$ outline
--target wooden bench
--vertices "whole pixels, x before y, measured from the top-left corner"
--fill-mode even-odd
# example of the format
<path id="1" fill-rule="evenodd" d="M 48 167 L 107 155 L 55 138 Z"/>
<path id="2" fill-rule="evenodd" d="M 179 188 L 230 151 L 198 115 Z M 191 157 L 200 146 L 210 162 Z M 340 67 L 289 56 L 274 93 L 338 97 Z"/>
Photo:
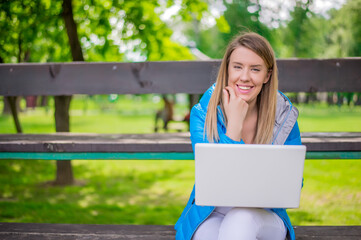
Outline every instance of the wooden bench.
<path id="1" fill-rule="evenodd" d="M 220 60 L 212 61 L 154 62 L 128 63 L 87 63 L 83 62 L 67 63 L 44 63 L 0 64 L 0 95 L 7 96 L 52 95 L 95 94 L 140 94 L 151 93 L 172 94 L 177 93 L 202 94 L 215 80 Z M 75 134 L 63 134 L 18 135 L 0 135 L 0 158 L 16 158 L 20 156 L 28 158 L 76 159 L 84 157 L 88 159 L 111 158 L 131 159 L 139 157 L 143 159 L 151 158 L 162 159 L 172 158 L 183 159 L 192 159 L 191 149 L 187 135 L 182 134 L 136 135 Z M 286 92 L 318 92 L 322 91 L 353 92 L 361 92 L 361 58 L 323 59 L 296 59 L 278 60 L 280 90 Z M 360 158 L 360 133 L 304 133 L 301 138 L 308 148 L 307 158 L 347 158 L 356 159 Z"/>
<path id="2" fill-rule="evenodd" d="M 220 61 L 187 62 L 108 63 L 86 63 L 0 64 L 0 96 L 62 95 L 85 94 L 141 94 L 150 93 L 171 94 L 178 93 L 201 94 L 214 82 Z M 0 159 L 53 159 L 57 160 L 80 159 L 193 159 L 188 133 L 163 134 L 93 134 L 55 133 L 57 134 L 0 134 Z M 284 92 L 361 92 L 361 58 L 320 60 L 316 59 L 302 59 L 278 60 L 280 85 L 280 90 Z M 174 231 L 172 226 L 147 226 L 58 224 L 0 223 L 0 239 L 131 239 L 174 239 Z M 361 159 L 361 133 L 302 133 L 302 141 L 307 147 L 307 159 Z M 303 226 L 295 228 L 297 239 L 361 239 L 360 226 L 314 227 Z"/>
<path id="3" fill-rule="evenodd" d="M 82 224 L 47 224 L 25 223 L 0 223 L 0 239 L 6 239 L 10 240 L 15 239 L 41 240 L 45 239 L 60 240 L 74 239 L 81 240 L 86 240 L 90 239 L 94 240 L 117 239 L 156 240 L 173 240 L 175 236 L 175 232 L 173 226 L 147 225 L 104 225 Z M 295 226 L 294 229 L 298 240 L 352 240 L 359 240 L 361 235 L 361 226 Z"/>

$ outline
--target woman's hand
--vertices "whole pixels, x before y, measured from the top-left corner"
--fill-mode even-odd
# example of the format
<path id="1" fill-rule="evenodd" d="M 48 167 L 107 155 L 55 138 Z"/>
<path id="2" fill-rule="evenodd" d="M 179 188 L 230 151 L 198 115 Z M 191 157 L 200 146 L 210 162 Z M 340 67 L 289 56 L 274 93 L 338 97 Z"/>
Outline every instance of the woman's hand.
<path id="1" fill-rule="evenodd" d="M 241 141 L 241 134 L 244 121 L 249 107 L 248 103 L 243 100 L 235 91 L 232 87 L 227 86 L 223 91 L 223 105 L 227 119 L 226 135 L 233 140 L 237 141 Z"/>

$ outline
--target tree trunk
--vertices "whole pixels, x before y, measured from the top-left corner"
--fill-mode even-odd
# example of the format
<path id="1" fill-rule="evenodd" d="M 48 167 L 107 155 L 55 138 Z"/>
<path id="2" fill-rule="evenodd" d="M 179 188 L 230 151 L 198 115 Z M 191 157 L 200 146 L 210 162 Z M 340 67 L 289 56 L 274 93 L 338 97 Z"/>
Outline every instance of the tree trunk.
<path id="1" fill-rule="evenodd" d="M 3 98 L 4 106 L 2 114 L 12 114 L 13 118 L 17 133 L 22 133 L 22 130 L 20 122 L 17 114 L 20 108 L 20 103 L 19 105 L 20 99 L 20 97 L 12 96 L 8 96 Z M 3 63 L 3 60 L 0 56 L 0 63 Z"/>
<path id="2" fill-rule="evenodd" d="M 55 118 L 56 132 L 70 132 L 69 115 L 69 109 L 71 100 L 71 96 L 57 96 L 54 98 L 55 102 Z M 57 167 L 56 175 L 56 179 L 53 184 L 56 185 L 70 185 L 74 183 L 74 178 L 71 164 L 71 160 L 58 160 L 56 165 Z"/>
<path id="3" fill-rule="evenodd" d="M 3 100 L 4 104 L 2 112 L 3 115 L 8 115 L 12 114 L 10 105 L 8 100 L 7 97 L 4 97 Z"/>
<path id="4" fill-rule="evenodd" d="M 63 3 L 63 14 L 62 14 L 67 32 L 68 37 L 72 55 L 73 61 L 84 61 L 83 55 L 80 43 L 77 32 L 77 28 L 76 24 L 74 20 L 72 8 L 72 0 L 64 0 Z"/>
<path id="5" fill-rule="evenodd" d="M 9 97 L 5 97 L 4 102 L 8 102 L 14 121 L 17 133 L 22 133 L 22 130 L 18 116 L 17 105 L 16 107 L 17 99 L 19 99 L 15 96 L 7 96 Z"/>
<path id="6" fill-rule="evenodd" d="M 54 98 L 55 106 L 55 116 L 56 132 L 69 132 L 70 130 L 70 126 L 69 122 L 70 118 L 69 113 L 70 104 L 72 96 L 57 96 Z"/>
<path id="7" fill-rule="evenodd" d="M 57 160 L 56 163 L 56 178 L 54 182 L 53 181 L 53 185 L 62 186 L 70 185 L 74 184 L 74 178 L 72 169 L 71 160 Z"/>
<path id="8" fill-rule="evenodd" d="M 71 0 L 63 0 L 62 9 L 63 10 L 62 15 L 65 25 L 71 50 L 73 61 L 84 61 L 83 55 L 78 37 L 76 24 L 74 20 Z M 54 96 L 55 104 L 55 112 L 56 132 L 69 132 L 69 109 L 71 100 L 71 96 Z M 69 185 L 74 183 L 74 178 L 71 164 L 71 160 L 57 160 L 57 166 L 56 179 L 54 183 L 56 185 Z"/>

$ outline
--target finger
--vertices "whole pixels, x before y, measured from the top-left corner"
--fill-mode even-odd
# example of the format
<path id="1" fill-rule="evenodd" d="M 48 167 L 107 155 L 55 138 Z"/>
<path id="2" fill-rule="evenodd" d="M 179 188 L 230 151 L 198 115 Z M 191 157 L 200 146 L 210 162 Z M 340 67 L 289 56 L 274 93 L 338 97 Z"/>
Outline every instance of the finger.
<path id="1" fill-rule="evenodd" d="M 226 89 L 227 90 L 228 90 L 230 96 L 230 100 L 232 97 L 232 99 L 236 97 L 237 96 L 233 88 L 229 86 L 225 87 Z"/>
<path id="2" fill-rule="evenodd" d="M 229 94 L 227 90 L 225 89 L 223 89 L 223 101 L 225 105 L 228 105 L 229 103 Z"/>

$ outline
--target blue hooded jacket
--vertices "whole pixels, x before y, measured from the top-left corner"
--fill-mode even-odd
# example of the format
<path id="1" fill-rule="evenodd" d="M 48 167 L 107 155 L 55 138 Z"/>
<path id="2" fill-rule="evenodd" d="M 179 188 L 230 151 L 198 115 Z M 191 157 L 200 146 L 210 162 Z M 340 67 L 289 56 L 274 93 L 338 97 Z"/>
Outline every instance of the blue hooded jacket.
<path id="1" fill-rule="evenodd" d="M 276 119 L 273 133 L 272 144 L 287 145 L 301 145 L 301 140 L 300 133 L 297 121 L 298 114 L 298 110 L 294 107 L 290 101 L 283 93 L 279 92 L 277 98 Z M 195 232 L 202 222 L 206 220 L 208 216 L 212 213 L 215 208 L 214 206 L 199 206 L 195 204 L 195 189 L 194 186 L 187 204 L 180 217 L 175 225 L 176 235 L 176 240 L 190 240 Z M 204 125 L 209 101 L 215 87 L 214 83 L 205 93 L 198 104 L 195 105 L 192 109 L 190 117 L 190 131 L 193 150 L 196 143 L 206 143 L 209 141 L 204 138 Z M 226 136 L 226 127 L 223 121 L 223 115 L 219 108 L 217 119 L 217 124 L 219 139 L 218 143 L 240 144 L 244 144 L 243 140 L 239 141 L 235 141 Z M 278 208 L 270 209 L 277 214 L 283 221 L 288 231 L 287 236 L 288 239 L 295 240 L 295 234 L 286 210 Z"/>

